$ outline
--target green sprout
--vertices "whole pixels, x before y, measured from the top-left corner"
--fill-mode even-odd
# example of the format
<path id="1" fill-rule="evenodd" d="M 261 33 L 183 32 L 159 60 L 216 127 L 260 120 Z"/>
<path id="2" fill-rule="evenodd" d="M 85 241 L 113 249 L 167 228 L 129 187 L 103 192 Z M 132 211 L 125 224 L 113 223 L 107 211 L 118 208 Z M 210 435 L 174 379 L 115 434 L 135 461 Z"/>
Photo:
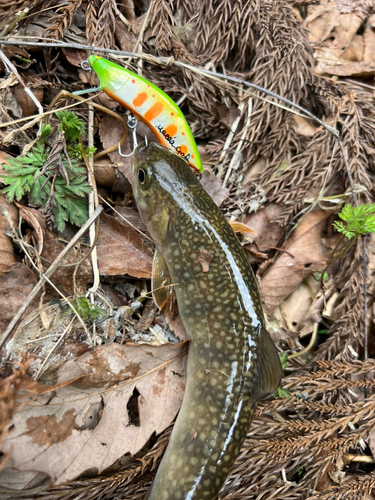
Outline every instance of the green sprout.
<path id="1" fill-rule="evenodd" d="M 344 222 L 338 221 L 333 223 L 334 228 L 349 239 L 356 238 L 360 235 L 368 233 L 375 233 L 375 204 L 365 204 L 354 207 L 350 204 L 346 204 L 338 215 Z"/>
<path id="2" fill-rule="evenodd" d="M 86 169 L 77 162 L 82 158 L 81 146 L 78 142 L 84 130 L 84 124 L 75 114 L 69 111 L 56 112 L 59 122 L 60 137 L 51 146 L 48 141 L 53 129 L 49 124 L 42 126 L 41 134 L 36 144 L 26 155 L 8 159 L 8 164 L 3 165 L 6 174 L 1 178 L 6 186 L 2 191 L 7 197 L 8 202 L 19 201 L 26 195 L 31 206 L 39 208 L 46 214 L 47 223 L 63 232 L 68 221 L 79 227 L 85 223 L 88 217 L 88 211 L 86 195 L 91 192 L 91 187 L 86 178 Z M 91 147 L 87 152 L 93 154 Z"/>

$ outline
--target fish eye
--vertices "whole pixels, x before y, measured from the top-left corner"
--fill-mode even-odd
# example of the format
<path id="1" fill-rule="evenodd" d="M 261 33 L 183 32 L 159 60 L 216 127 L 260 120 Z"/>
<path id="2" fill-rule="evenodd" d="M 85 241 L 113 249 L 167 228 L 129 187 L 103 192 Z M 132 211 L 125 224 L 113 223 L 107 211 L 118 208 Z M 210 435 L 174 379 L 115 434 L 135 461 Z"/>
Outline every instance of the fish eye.
<path id="1" fill-rule="evenodd" d="M 147 178 L 147 172 L 145 168 L 144 167 L 140 167 L 138 173 L 138 178 L 141 185 L 143 186 L 146 184 Z"/>

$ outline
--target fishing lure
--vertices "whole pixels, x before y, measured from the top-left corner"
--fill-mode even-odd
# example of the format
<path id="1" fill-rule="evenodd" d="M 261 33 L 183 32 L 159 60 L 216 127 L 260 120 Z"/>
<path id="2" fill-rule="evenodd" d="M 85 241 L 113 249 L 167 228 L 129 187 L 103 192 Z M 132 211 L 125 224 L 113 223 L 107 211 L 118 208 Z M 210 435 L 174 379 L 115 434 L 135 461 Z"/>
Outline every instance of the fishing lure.
<path id="1" fill-rule="evenodd" d="M 196 171 L 203 172 L 203 168 L 195 141 L 188 124 L 180 109 L 174 101 L 160 89 L 148 81 L 134 73 L 110 61 L 96 55 L 91 55 L 88 59 L 88 63 L 98 76 L 100 83 L 99 89 L 103 91 L 130 111 L 151 129 L 161 144 L 185 159 Z"/>

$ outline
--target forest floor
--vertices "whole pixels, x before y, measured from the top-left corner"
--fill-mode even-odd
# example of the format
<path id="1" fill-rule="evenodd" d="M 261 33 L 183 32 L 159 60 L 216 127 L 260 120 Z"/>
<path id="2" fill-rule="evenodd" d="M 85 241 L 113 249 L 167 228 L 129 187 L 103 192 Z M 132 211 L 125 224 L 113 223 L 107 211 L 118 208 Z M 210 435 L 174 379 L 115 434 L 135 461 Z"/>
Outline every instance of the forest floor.
<path id="1" fill-rule="evenodd" d="M 238 234 L 258 278 L 270 333 L 283 360 L 284 378 L 276 394 L 261 401 L 243 447 L 221 491 L 219 499 L 372 499 L 375 482 L 374 306 L 375 301 L 375 1 L 351 1 L 169 0 L 75 0 L 57 5 L 53 0 L 0 0 L 0 337 L 2 377 L 0 387 L 0 498 L 91 499 L 141 499 L 149 487 L 163 453 L 184 394 L 187 337 L 176 309 L 157 310 L 150 295 L 153 245 L 137 211 L 130 183 L 130 159 L 119 156 L 117 143 L 127 155 L 133 150 L 124 109 L 104 93 L 86 94 L 78 100 L 70 93 L 99 85 L 95 74 L 80 65 L 94 52 L 131 69 L 162 89 L 181 107 L 195 137 L 205 169 L 201 182 L 228 220 L 242 222 L 255 232 Z M 155 137 L 141 122 L 137 126 L 138 141 Z"/>

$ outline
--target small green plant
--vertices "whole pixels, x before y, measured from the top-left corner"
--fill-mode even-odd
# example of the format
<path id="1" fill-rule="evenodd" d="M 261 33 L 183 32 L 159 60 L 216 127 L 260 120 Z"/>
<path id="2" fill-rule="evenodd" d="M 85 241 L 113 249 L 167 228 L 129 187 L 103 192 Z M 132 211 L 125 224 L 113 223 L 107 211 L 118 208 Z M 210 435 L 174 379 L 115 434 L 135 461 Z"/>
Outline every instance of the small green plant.
<path id="1" fill-rule="evenodd" d="M 48 222 L 60 231 L 64 231 L 67 221 L 80 227 L 88 218 L 86 195 L 92 190 L 86 179 L 86 170 L 77 163 L 82 158 L 81 145 L 77 143 L 84 130 L 84 124 L 75 114 L 69 111 L 62 111 L 56 113 L 60 123 L 59 128 L 60 136 L 52 146 L 47 143 L 53 129 L 48 125 L 43 125 L 39 141 L 26 156 L 9 159 L 4 168 L 8 175 L 3 177 L 3 181 L 7 186 L 3 191 L 10 203 L 15 199 L 20 200 L 24 195 L 28 195 L 30 205 L 40 208 L 46 215 Z M 92 156 L 93 152 L 91 147 L 86 153 Z"/>
<path id="2" fill-rule="evenodd" d="M 73 305 L 80 317 L 85 321 L 88 319 L 90 319 L 94 322 L 98 320 L 100 316 L 107 316 L 108 314 L 106 310 L 101 308 L 90 302 L 88 298 L 84 297 L 75 297 L 71 300 Z M 70 307 L 69 307 L 65 310 L 64 314 L 69 315 L 72 311 Z"/>
<path id="3" fill-rule="evenodd" d="M 282 385 L 279 385 L 279 386 L 273 394 L 273 397 L 277 397 L 283 399 L 291 398 L 291 393 L 287 390 L 282 387 Z M 279 357 L 282 369 L 284 371 L 288 363 L 288 354 L 285 352 L 281 352 L 283 353 L 279 353 Z"/>
<path id="4" fill-rule="evenodd" d="M 359 205 L 358 207 L 354 207 L 350 204 L 346 204 L 338 215 L 345 222 L 338 221 L 333 223 L 333 225 L 337 231 L 345 235 L 349 240 L 357 237 L 362 234 L 371 233 L 375 233 L 375 204 L 369 204 Z"/>

